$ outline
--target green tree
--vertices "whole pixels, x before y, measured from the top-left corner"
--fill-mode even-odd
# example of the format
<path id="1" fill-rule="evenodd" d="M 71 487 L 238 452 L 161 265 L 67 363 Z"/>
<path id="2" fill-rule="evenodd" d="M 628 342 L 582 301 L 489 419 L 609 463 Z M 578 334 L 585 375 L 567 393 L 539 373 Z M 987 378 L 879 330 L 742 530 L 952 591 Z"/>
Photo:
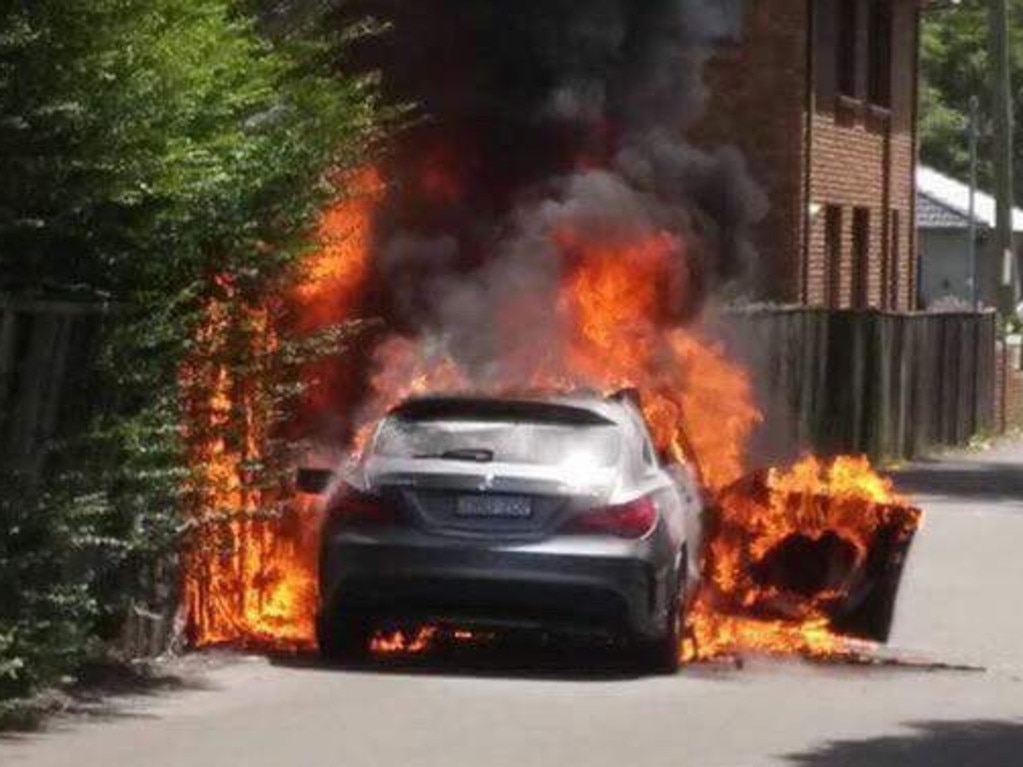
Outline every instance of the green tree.
<path id="1" fill-rule="evenodd" d="M 326 166 L 349 163 L 371 137 L 377 116 L 372 80 L 339 76 L 329 71 L 327 46 L 293 38 L 272 44 L 255 33 L 253 22 L 225 0 L 34 0 L 24 3 L 7 0 L 0 41 L 0 273 L 23 284 L 84 284 L 126 298 L 135 289 L 170 291 L 187 286 L 196 276 L 240 258 L 264 269 L 280 260 L 272 248 L 290 245 L 329 190 L 318 183 Z"/>
<path id="2" fill-rule="evenodd" d="M 197 353 L 220 355 L 191 363 L 210 369 L 229 368 L 236 380 L 270 369 L 273 378 L 260 388 L 264 422 L 272 423 L 299 389 L 295 376 L 302 355 L 325 340 L 280 337 L 272 357 L 254 338 L 264 329 L 247 320 L 258 310 L 286 329 L 280 308 L 266 309 L 293 281 L 315 217 L 327 201 L 343 193 L 344 169 L 360 164 L 385 134 L 391 116 L 378 102 L 375 77 L 345 75 L 335 65 L 356 29 L 327 37 L 309 15 L 301 25 L 265 38 L 244 4 L 225 0 L 0 0 L 0 292 L 81 288 L 110 297 L 118 307 L 104 329 L 95 365 L 79 377 L 102 404 L 87 435 L 54 451 L 43 488 L 0 469 L 0 695 L 25 694 L 72 668 L 102 639 L 115 634 L 129 604 L 150 598 L 155 582 L 171 568 L 183 528 L 180 513 L 195 489 L 182 438 L 187 401 L 181 378 L 182 365 Z M 204 350 L 194 343 L 211 301 L 227 305 L 227 341 Z M 228 418 L 219 428 L 225 441 L 238 440 L 239 418 Z M 252 467 L 245 467 L 257 483 L 271 481 Z"/>
<path id="3" fill-rule="evenodd" d="M 993 170 L 991 164 L 991 94 L 987 10 L 987 3 L 980 0 L 964 0 L 954 7 L 925 12 L 922 33 L 921 153 L 924 162 L 960 179 L 968 178 L 969 171 L 969 149 L 966 129 L 970 98 L 975 95 L 980 102 L 981 132 L 979 147 L 979 179 L 982 187 L 993 188 Z M 1023 0 L 1010 0 L 1010 50 L 1017 126 L 1023 126 Z M 1023 200 L 1023 167 L 1016 167 L 1015 187 L 1017 200 Z M 1023 151 L 1023 131 L 1016 130 L 1014 140 L 1017 156 Z"/>

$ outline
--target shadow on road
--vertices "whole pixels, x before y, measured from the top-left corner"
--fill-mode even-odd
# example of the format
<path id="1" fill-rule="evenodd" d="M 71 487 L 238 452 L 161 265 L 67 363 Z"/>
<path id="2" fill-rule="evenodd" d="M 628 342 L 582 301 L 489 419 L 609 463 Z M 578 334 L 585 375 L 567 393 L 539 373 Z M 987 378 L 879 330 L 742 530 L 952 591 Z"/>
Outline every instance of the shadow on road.
<path id="1" fill-rule="evenodd" d="M 642 671 L 614 653 L 589 650 L 568 652 L 525 650 L 499 650 L 476 648 L 472 649 L 428 653 L 420 656 L 385 657 L 356 662 L 327 663 L 314 654 L 271 656 L 270 661 L 275 665 L 298 669 L 356 673 L 410 675 L 432 675 L 527 679 L 574 682 L 585 681 L 601 682 L 636 679 L 643 676 Z"/>
<path id="2" fill-rule="evenodd" d="M 892 474 L 899 492 L 947 496 L 955 498 L 989 501 L 1005 500 L 1023 502 L 1023 465 L 1004 462 L 970 462 L 956 463 L 937 461 L 932 463 L 920 463 L 906 469 L 897 471 Z"/>
<path id="3" fill-rule="evenodd" d="M 931 721 L 911 724 L 909 734 L 880 737 L 859 741 L 841 741 L 833 742 L 807 753 L 785 755 L 787 763 L 809 767 L 963 767 L 1006 767 L 1023 763 L 1023 721 L 978 720 L 958 722 Z"/>
<path id="4" fill-rule="evenodd" d="M 303 670 L 406 675 L 434 675 L 573 682 L 601 682 L 634 680 L 650 675 L 622 648 L 581 646 L 567 642 L 554 645 L 503 642 L 496 646 L 470 646 L 433 649 L 420 655 L 387 657 L 378 657 L 356 663 L 328 664 L 313 653 L 270 655 L 270 661 L 275 665 Z M 730 666 L 686 667 L 685 673 L 720 677 L 722 670 L 731 670 Z"/>
<path id="5" fill-rule="evenodd" d="M 140 713 L 129 701 L 141 698 L 152 698 L 187 690 L 207 690 L 211 688 L 199 678 L 160 671 L 144 665 L 135 666 L 113 663 L 96 663 L 81 669 L 75 682 L 57 690 L 50 691 L 33 699 L 9 704 L 0 709 L 0 742 L 24 740 L 27 736 L 47 729 L 55 716 L 73 720 L 104 721 L 127 719 L 153 718 L 151 714 Z"/>

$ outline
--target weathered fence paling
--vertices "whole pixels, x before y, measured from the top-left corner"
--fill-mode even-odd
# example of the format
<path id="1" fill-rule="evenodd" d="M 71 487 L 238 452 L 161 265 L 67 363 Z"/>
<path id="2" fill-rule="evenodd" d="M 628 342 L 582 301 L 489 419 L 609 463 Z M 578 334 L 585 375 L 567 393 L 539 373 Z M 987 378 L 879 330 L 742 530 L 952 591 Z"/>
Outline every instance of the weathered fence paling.
<path id="1" fill-rule="evenodd" d="M 91 414 L 92 403 L 81 385 L 93 367 L 94 342 L 106 308 L 103 304 L 15 299 L 0 297 L 0 465 L 36 476 L 41 470 L 47 443 L 56 438 L 72 436 L 80 432 Z"/>
<path id="2" fill-rule="evenodd" d="M 727 317 L 736 347 L 749 359 L 763 394 L 767 428 L 790 444 L 830 452 L 862 452 L 877 457 L 911 457 L 939 445 L 963 445 L 976 435 L 996 428 L 995 359 L 996 322 L 994 313 L 932 314 L 899 314 L 874 311 L 837 311 L 807 308 L 738 310 Z"/>
<path id="3" fill-rule="evenodd" d="M 838 311 L 799 307 L 739 310 L 729 313 L 726 324 L 736 348 L 749 361 L 763 398 L 767 429 L 776 442 L 833 452 L 862 452 L 881 457 L 911 457 L 939 445 L 962 445 L 977 434 L 995 431 L 1003 420 L 996 393 L 1005 389 L 996 373 L 996 322 L 994 313 L 900 314 L 871 311 Z M 47 441 L 79 432 L 96 406 L 79 385 L 93 363 L 94 341 L 108 307 L 94 303 L 17 300 L 0 296 L 0 465 L 36 474 L 41 470 Z"/>

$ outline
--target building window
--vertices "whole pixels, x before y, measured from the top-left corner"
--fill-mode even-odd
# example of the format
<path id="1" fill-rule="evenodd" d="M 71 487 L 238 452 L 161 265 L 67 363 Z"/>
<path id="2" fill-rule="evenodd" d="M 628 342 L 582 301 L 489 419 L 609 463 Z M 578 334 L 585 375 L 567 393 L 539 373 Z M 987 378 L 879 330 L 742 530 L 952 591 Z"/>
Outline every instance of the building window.
<path id="1" fill-rule="evenodd" d="M 888 293 L 888 307 L 892 309 L 898 309 L 899 303 L 900 261 L 899 256 L 900 252 L 901 224 L 899 210 L 892 209 L 890 218 L 889 275 L 886 289 Z"/>
<path id="2" fill-rule="evenodd" d="M 825 303 L 830 308 L 838 308 L 840 303 L 841 291 L 842 233 L 842 210 L 840 206 L 828 205 L 825 212 L 825 251 L 824 274 Z"/>
<path id="3" fill-rule="evenodd" d="M 870 209 L 858 207 L 854 209 L 852 227 L 852 283 L 851 296 L 852 306 L 857 309 L 864 309 L 868 307 L 869 303 Z"/>
<path id="4" fill-rule="evenodd" d="M 889 0 L 871 0 L 869 7 L 869 48 L 868 71 L 868 99 L 871 104 L 888 109 L 891 105 L 892 57 L 893 23 L 893 3 Z"/>
<path id="5" fill-rule="evenodd" d="M 836 21 L 836 65 L 836 87 L 839 95 L 853 98 L 857 98 L 858 46 L 859 14 L 858 10 L 859 0 L 838 0 L 838 11 Z"/>

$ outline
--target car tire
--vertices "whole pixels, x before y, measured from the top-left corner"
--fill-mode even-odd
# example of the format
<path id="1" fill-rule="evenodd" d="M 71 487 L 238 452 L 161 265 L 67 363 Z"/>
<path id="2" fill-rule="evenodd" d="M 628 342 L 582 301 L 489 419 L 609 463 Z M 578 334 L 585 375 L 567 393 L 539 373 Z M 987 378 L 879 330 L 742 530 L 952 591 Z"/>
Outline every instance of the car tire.
<path id="1" fill-rule="evenodd" d="M 364 618 L 358 615 L 335 609 L 332 613 L 320 616 L 317 620 L 317 640 L 320 657 L 330 662 L 352 662 L 364 660 L 368 656 L 369 624 Z"/>
<path id="2" fill-rule="evenodd" d="M 681 664 L 681 645 L 684 629 L 685 617 L 684 613 L 687 601 L 688 564 L 685 550 L 683 550 L 676 584 L 670 602 L 670 617 L 665 635 L 658 639 L 641 644 L 641 660 L 645 669 L 653 674 L 672 675 L 678 672 Z"/>

